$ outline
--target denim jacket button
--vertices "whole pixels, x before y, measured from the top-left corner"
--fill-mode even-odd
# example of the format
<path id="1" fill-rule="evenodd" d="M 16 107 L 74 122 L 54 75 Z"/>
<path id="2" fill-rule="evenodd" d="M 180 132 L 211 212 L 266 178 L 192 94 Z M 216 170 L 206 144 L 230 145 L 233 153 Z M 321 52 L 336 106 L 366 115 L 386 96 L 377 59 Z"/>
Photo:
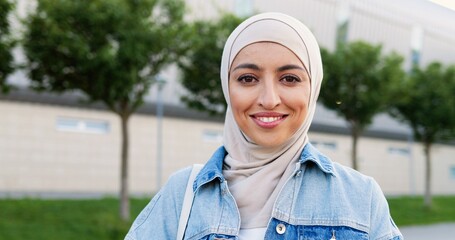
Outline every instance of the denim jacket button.
<path id="1" fill-rule="evenodd" d="M 286 229 L 286 226 L 285 225 L 280 223 L 280 225 L 279 223 L 276 227 L 276 232 L 281 235 L 285 233 Z"/>

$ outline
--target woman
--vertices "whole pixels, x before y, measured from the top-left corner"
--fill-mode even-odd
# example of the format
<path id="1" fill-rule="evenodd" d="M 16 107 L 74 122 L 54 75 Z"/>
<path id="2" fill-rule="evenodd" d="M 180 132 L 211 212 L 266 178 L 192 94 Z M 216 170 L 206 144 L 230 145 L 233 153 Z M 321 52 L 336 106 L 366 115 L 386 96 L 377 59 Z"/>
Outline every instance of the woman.
<path id="1" fill-rule="evenodd" d="M 402 239 L 401 234 L 391 219 L 387 203 L 379 187 L 373 179 L 333 162 L 319 152 L 309 143 L 307 134 L 314 114 L 322 79 L 322 66 L 319 47 L 313 35 L 301 22 L 287 15 L 276 13 L 263 13 L 247 19 L 235 29 L 227 40 L 223 53 L 220 74 L 224 93 L 228 106 L 226 114 L 224 137 L 224 146 L 217 150 L 196 177 L 193 186 L 195 195 L 185 234 L 184 239 Z M 191 169 L 187 168 L 173 175 L 165 186 L 152 200 L 135 221 L 126 239 L 175 239 L 186 185 Z"/>

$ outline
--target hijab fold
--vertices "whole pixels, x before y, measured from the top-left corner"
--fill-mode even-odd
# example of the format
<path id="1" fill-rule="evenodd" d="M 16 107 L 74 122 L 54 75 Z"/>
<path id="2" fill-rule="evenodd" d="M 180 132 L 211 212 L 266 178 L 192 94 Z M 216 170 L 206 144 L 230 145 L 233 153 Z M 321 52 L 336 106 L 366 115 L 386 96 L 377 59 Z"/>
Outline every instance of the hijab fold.
<path id="1" fill-rule="evenodd" d="M 313 118 L 322 79 L 322 65 L 319 47 L 311 31 L 297 19 L 281 13 L 264 13 L 253 16 L 241 23 L 230 35 L 225 45 L 222 58 L 220 73 L 224 95 L 228 105 L 226 115 L 223 139 L 224 146 L 228 154 L 224 159 L 223 173 L 228 183 L 229 189 L 235 199 L 239 209 L 241 218 L 241 228 L 257 228 L 266 227 L 271 216 L 273 205 L 279 192 L 287 180 L 293 173 L 295 164 L 298 160 L 304 147 L 308 142 L 307 133 Z M 280 44 L 292 51 L 302 62 L 308 73 L 311 83 L 311 90 L 306 119 L 292 137 L 279 146 L 273 147 L 266 147 L 256 144 L 243 133 L 235 121 L 231 108 L 229 94 L 229 73 L 232 62 L 239 52 L 245 47 L 256 42 L 272 42 Z"/>

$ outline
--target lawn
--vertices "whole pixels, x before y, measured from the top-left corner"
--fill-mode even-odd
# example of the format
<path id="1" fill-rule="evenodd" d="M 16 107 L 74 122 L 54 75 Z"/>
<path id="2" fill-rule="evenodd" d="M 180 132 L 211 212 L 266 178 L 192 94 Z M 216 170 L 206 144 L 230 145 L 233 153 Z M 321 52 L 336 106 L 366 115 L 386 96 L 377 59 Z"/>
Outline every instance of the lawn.
<path id="1" fill-rule="evenodd" d="M 118 219 L 118 200 L 111 198 L 106 199 L 88 200 L 51 200 L 23 199 L 19 200 L 11 199 L 0 199 L 0 239 L 31 239 L 35 240 L 48 239 L 63 239 L 67 240 L 86 239 L 123 239 L 132 222 L 124 223 Z M 434 207 L 430 210 L 424 209 L 422 205 L 423 201 L 421 197 L 411 197 L 389 198 L 392 215 L 398 226 L 444 222 L 455 222 L 455 196 L 439 196 L 434 198 Z M 132 199 L 132 218 L 134 218 L 148 202 L 148 199 Z"/>
<path id="2" fill-rule="evenodd" d="M 433 198 L 433 205 L 431 209 L 427 209 L 423 207 L 423 197 L 411 197 L 389 198 L 388 200 L 391 211 L 392 216 L 395 222 L 398 226 L 415 225 L 429 224 L 443 222 L 455 222 L 455 196 L 437 196 Z"/>
<path id="3" fill-rule="evenodd" d="M 126 223 L 121 221 L 118 216 L 118 199 L 108 198 L 107 199 L 89 200 L 48 200 L 26 199 L 17 200 L 9 199 L 4 199 L 0 200 L 0 239 L 34 239 L 32 240 L 57 239 L 73 240 L 106 239 L 112 240 L 119 239 L 123 239 L 130 226 L 132 221 Z M 137 216 L 141 210 L 150 201 L 146 199 L 133 199 L 131 202 L 131 216 Z"/>

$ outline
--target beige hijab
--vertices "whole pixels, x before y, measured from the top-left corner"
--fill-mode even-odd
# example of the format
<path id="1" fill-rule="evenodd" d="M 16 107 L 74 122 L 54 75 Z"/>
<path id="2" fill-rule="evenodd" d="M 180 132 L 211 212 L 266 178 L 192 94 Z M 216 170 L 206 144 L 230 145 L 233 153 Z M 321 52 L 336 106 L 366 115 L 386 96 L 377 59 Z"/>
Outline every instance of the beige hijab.
<path id="1" fill-rule="evenodd" d="M 228 104 L 226 115 L 224 131 L 224 145 L 228 154 L 225 158 L 224 163 L 223 174 L 228 182 L 229 188 L 237 203 L 241 217 L 241 228 L 257 228 L 266 227 L 270 218 L 274 202 L 281 188 L 285 182 L 292 174 L 301 152 L 308 141 L 307 133 L 314 114 L 323 74 L 319 47 L 313 35 L 308 28 L 295 18 L 279 13 L 263 13 L 252 17 L 244 21 L 232 32 L 225 45 L 222 57 L 220 73 L 224 95 Z M 311 91 L 307 116 L 299 129 L 290 139 L 280 146 L 269 148 L 258 145 L 251 141 L 241 130 L 235 121 L 231 110 L 228 84 L 230 67 L 237 54 L 246 46 L 253 43 L 266 41 L 278 43 L 288 48 L 300 59 L 307 70 L 311 81 Z"/>

